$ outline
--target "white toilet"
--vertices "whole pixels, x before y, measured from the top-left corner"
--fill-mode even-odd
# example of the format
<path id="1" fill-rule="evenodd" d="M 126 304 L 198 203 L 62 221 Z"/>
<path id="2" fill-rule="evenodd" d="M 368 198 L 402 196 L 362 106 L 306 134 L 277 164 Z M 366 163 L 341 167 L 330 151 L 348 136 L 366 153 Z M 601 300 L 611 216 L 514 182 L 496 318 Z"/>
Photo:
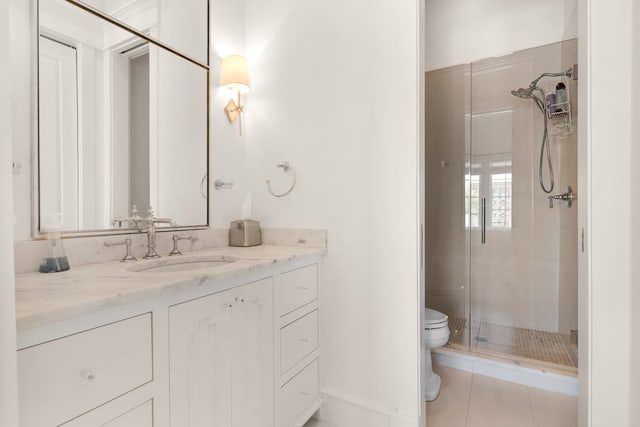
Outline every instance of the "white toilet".
<path id="1" fill-rule="evenodd" d="M 450 334 L 448 326 L 448 316 L 435 310 L 426 308 L 426 311 L 423 329 L 425 347 L 424 352 L 426 360 L 425 375 L 426 380 L 424 385 L 426 401 L 431 401 L 436 399 L 439 393 L 441 385 L 441 378 L 437 374 L 433 372 L 432 363 L 431 349 L 443 346 L 448 342 Z"/>

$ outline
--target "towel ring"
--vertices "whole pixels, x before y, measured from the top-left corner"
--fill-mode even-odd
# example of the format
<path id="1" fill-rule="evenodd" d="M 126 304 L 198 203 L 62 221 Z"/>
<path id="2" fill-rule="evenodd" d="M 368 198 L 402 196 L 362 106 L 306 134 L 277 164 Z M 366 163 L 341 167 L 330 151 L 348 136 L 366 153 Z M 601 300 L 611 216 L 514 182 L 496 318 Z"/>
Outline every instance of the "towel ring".
<path id="1" fill-rule="evenodd" d="M 275 197 L 283 197 L 287 195 L 292 192 L 295 187 L 296 183 L 296 173 L 293 167 L 289 163 L 288 161 L 284 161 L 275 165 L 279 168 L 282 168 L 284 172 L 292 171 L 293 177 L 292 183 L 289 189 L 283 193 L 276 193 L 272 190 L 271 185 L 271 181 L 266 179 L 266 186 L 269 193 Z"/>

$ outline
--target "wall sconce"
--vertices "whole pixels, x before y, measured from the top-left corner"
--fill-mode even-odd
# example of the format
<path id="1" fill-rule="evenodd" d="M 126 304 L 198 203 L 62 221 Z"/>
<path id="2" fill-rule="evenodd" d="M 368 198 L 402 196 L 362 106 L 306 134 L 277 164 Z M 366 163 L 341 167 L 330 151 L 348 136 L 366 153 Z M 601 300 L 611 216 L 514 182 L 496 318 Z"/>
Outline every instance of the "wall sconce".
<path id="1" fill-rule="evenodd" d="M 226 57 L 222 60 L 221 71 L 221 80 L 220 84 L 228 89 L 237 93 L 237 101 L 231 98 L 226 105 L 224 110 L 231 124 L 237 119 L 239 120 L 240 134 L 242 136 L 242 128 L 241 115 L 244 110 L 241 98 L 242 94 L 247 94 L 250 90 L 250 82 L 248 70 L 248 63 L 247 59 L 239 55 L 234 55 Z"/>

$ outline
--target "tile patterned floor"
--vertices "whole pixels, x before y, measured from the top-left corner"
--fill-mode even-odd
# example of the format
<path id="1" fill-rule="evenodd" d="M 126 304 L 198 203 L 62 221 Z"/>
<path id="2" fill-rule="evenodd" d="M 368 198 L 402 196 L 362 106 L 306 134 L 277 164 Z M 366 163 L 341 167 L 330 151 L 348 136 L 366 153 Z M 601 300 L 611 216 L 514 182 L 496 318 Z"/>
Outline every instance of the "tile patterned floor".
<path id="1" fill-rule="evenodd" d="M 427 403 L 427 427 L 576 427 L 578 422 L 577 407 L 577 398 L 500 380 L 493 378 L 445 367 L 435 366 L 434 370 L 442 377 L 442 386 L 440 395 L 435 401 Z"/>
<path id="2" fill-rule="evenodd" d="M 561 334 L 557 333 L 498 325 L 482 321 L 480 322 L 472 322 L 471 332 L 472 336 L 471 344 L 473 349 L 495 352 L 510 355 L 571 367 L 577 367 L 577 350 L 572 346 L 566 343 Z M 451 332 L 450 343 L 454 348 L 457 346 L 466 348 L 468 341 L 467 319 L 455 318 L 450 320 L 450 328 Z"/>
<path id="3" fill-rule="evenodd" d="M 577 398 L 526 386 L 451 368 L 435 365 L 434 370 L 442 377 L 442 386 L 440 394 L 436 400 L 426 404 L 426 427 L 576 427 L 578 423 Z M 336 427 L 315 420 L 311 420 L 303 427 Z M 348 426 L 352 427 L 367 427 L 365 426 Z"/>

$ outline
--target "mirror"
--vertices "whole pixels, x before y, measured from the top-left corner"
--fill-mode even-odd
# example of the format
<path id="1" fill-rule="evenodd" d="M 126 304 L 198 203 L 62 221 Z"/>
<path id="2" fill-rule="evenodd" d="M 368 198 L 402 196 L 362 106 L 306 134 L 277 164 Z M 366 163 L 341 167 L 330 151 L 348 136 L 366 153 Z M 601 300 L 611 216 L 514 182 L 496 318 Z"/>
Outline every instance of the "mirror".
<path id="1" fill-rule="evenodd" d="M 206 227 L 208 223 L 208 66 L 147 36 L 159 27 L 145 28 L 140 33 L 118 22 L 85 10 L 73 1 L 57 0 L 39 0 L 38 67 L 38 187 L 37 234 L 50 231 L 69 232 L 100 232 L 127 227 L 128 223 L 113 219 L 130 216 L 132 206 L 136 205 L 140 216 L 145 217 L 151 206 L 158 217 L 171 218 L 178 227 Z M 204 42 L 208 43 L 205 31 Z"/>
<path id="2" fill-rule="evenodd" d="M 130 26 L 134 29 L 144 33 L 201 63 L 208 64 L 208 30 L 209 2 L 205 0 L 108 0 L 76 0 L 77 4 L 95 9 Z"/>

